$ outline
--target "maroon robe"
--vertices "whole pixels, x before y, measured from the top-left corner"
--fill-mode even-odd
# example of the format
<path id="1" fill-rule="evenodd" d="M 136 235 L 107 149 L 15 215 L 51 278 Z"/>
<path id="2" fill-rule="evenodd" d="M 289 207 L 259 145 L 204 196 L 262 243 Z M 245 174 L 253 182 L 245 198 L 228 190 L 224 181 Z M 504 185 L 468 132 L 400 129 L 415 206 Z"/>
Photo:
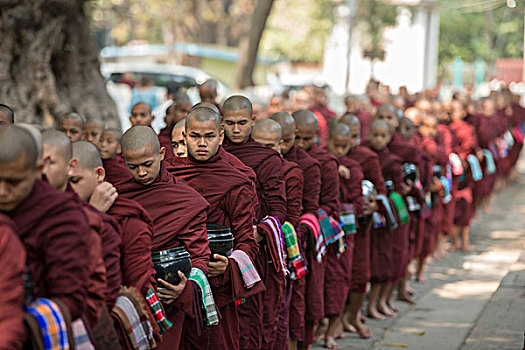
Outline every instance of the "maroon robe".
<path id="1" fill-rule="evenodd" d="M 364 111 L 357 111 L 355 115 L 356 115 L 360 122 L 361 138 L 361 142 L 366 142 L 369 132 L 372 121 L 372 118 L 370 112 Z"/>
<path id="2" fill-rule="evenodd" d="M 114 158 L 102 160 L 106 175 L 104 180 L 115 186 L 120 183 L 122 183 L 131 180 L 131 174 L 130 174 L 125 161 L 123 157 L 117 154 Z"/>
<path id="3" fill-rule="evenodd" d="M 153 233 L 153 224 L 150 216 L 142 206 L 135 201 L 119 196 L 115 201 L 107 213 L 118 223 L 122 242 L 121 245 L 121 270 L 122 284 L 126 286 L 131 286 L 136 288 L 145 296 L 149 286 L 155 287 L 157 284 L 155 280 L 155 273 L 151 256 L 151 249 Z"/>
<path id="4" fill-rule="evenodd" d="M 18 234 L 26 249 L 29 269 L 36 284 L 33 290 L 33 297 L 58 298 L 67 306 L 73 319 L 80 317 L 85 310 L 90 259 L 90 229 L 85 215 L 80 205 L 75 202 L 70 194 L 59 192 L 42 180 L 36 180 L 31 194 L 18 207 L 6 214 L 14 221 L 18 230 Z"/>
<path id="5" fill-rule="evenodd" d="M 190 255 L 193 267 L 199 268 L 206 274 L 210 255 L 206 232 L 206 212 L 209 205 L 199 194 L 184 182 L 169 174 L 163 161 L 158 178 L 153 183 L 146 186 L 133 180 L 120 184 L 117 188 L 120 196 L 137 201 L 146 210 L 152 219 L 154 232 L 151 251 L 160 251 L 177 247 L 182 245 Z M 168 319 L 176 325 L 163 335 L 163 342 L 159 345 L 159 349 L 179 349 L 184 323 L 195 321 L 193 287 L 191 282 L 186 284 L 186 286 L 178 299 L 167 308 Z"/>
<path id="6" fill-rule="evenodd" d="M 168 170 L 178 178 L 182 179 L 201 194 L 208 202 L 210 206 L 207 212 L 208 222 L 229 227 L 235 238 L 234 250 L 243 250 L 253 261 L 257 255 L 258 245 L 253 236 L 254 208 L 251 180 L 221 157 L 220 151 L 215 156 L 205 162 L 200 162 L 192 158 L 177 158 L 168 163 Z M 199 336 L 191 323 L 185 331 L 185 347 L 193 349 L 200 348 L 207 349 L 209 339 L 214 348 L 239 349 L 239 322 L 233 301 L 256 294 L 264 288 L 262 282 L 248 290 L 244 289 L 242 277 L 237 269 L 231 269 L 235 262 L 230 259 L 230 263 L 224 275 L 215 277 L 209 279 L 214 295 L 215 301 L 222 316 L 221 320 L 218 326 Z M 257 319 L 262 322 L 261 315 Z M 241 290 L 241 294 L 235 293 Z"/>
<path id="7" fill-rule="evenodd" d="M 9 218 L 0 213 L 0 264 L 2 268 L 0 271 L 0 294 L 2 298 L 0 302 L 0 349 L 21 349 L 23 344 L 25 330 L 23 321 L 24 315 L 23 311 L 24 297 L 24 285 L 23 274 L 25 269 L 26 257 L 25 250 L 14 230 L 14 224 Z"/>
<path id="8" fill-rule="evenodd" d="M 438 125 L 439 136 L 438 141 L 445 149 L 447 161 L 450 154 L 454 152 L 455 136 L 450 129 L 448 125 L 442 123 Z M 454 214 L 454 210 L 455 204 L 453 200 L 448 201 L 450 202 L 443 204 L 443 217 L 441 230 L 445 235 L 449 235 L 451 227 L 453 223 Z M 451 196 L 453 196 L 454 184 L 452 189 L 451 187 Z M 453 183 L 458 182 L 453 179 Z"/>
<path id="9" fill-rule="evenodd" d="M 319 207 L 325 210 L 328 215 L 337 219 L 339 208 L 338 193 L 339 189 L 338 162 L 335 157 L 324 149 L 314 143 L 307 152 L 308 154 L 319 162 L 321 166 L 321 189 L 319 201 Z"/>

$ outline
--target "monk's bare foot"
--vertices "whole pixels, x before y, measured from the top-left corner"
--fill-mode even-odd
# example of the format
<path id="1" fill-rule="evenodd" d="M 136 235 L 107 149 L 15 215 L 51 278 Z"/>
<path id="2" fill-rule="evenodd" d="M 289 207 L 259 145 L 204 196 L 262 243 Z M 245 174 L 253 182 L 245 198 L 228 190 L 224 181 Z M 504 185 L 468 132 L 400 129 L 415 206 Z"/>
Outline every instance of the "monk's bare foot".
<path id="1" fill-rule="evenodd" d="M 386 319 L 386 317 L 376 309 L 374 309 L 368 308 L 367 313 L 369 318 L 376 319 L 374 320 L 382 321 Z"/>
<path id="2" fill-rule="evenodd" d="M 403 293 L 405 294 L 398 293 L 398 295 L 397 300 L 400 301 L 406 302 L 413 305 L 415 305 L 418 303 L 407 293 Z"/>
<path id="3" fill-rule="evenodd" d="M 362 323 L 366 323 L 367 320 L 365 316 L 361 315 L 360 316 L 360 320 Z"/>
<path id="4" fill-rule="evenodd" d="M 396 315 L 396 313 L 392 310 L 385 304 L 379 303 L 377 307 L 377 310 L 381 313 L 388 317 L 395 317 Z"/>
<path id="5" fill-rule="evenodd" d="M 409 283 L 407 283 L 406 289 L 406 293 L 411 296 L 414 296 L 416 294 L 415 290 L 411 287 Z"/>
<path id="6" fill-rule="evenodd" d="M 324 348 L 331 349 L 339 349 L 340 347 L 337 343 L 333 337 L 327 337 L 324 344 Z"/>
<path id="7" fill-rule="evenodd" d="M 395 313 L 399 312 L 399 308 L 396 307 L 392 302 L 388 302 L 387 305 L 391 310 Z"/>
<path id="8" fill-rule="evenodd" d="M 469 253 L 467 252 L 471 252 L 471 249 L 468 245 L 467 247 L 463 247 L 461 248 L 462 252 Z"/>
<path id="9" fill-rule="evenodd" d="M 352 325 L 356 330 L 359 336 L 364 339 L 370 338 L 372 334 L 370 329 L 365 326 L 364 325 L 363 323 L 359 322 L 354 322 L 356 323 L 352 323 Z"/>
<path id="10" fill-rule="evenodd" d="M 429 282 L 421 276 L 419 276 L 416 278 L 416 282 L 420 283 L 421 284 L 426 284 Z"/>
<path id="11" fill-rule="evenodd" d="M 450 251 L 455 251 L 459 250 L 459 247 L 456 243 L 455 245 L 451 245 L 450 247 Z"/>
<path id="12" fill-rule="evenodd" d="M 327 331 L 328 327 L 327 323 L 326 323 L 323 319 L 319 324 L 315 332 L 315 339 L 319 340 L 323 340 L 325 339 L 325 335 Z"/>
<path id="13" fill-rule="evenodd" d="M 356 333 L 357 331 L 353 325 L 349 322 L 345 320 L 341 323 L 343 323 L 343 328 L 345 332 L 352 333 Z"/>

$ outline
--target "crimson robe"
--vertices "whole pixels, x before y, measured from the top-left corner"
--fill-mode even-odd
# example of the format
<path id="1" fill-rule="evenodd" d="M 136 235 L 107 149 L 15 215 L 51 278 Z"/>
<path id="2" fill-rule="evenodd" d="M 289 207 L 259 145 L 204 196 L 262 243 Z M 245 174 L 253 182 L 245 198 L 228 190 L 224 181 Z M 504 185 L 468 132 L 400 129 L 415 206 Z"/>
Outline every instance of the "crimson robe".
<path id="1" fill-rule="evenodd" d="M 339 209 L 338 193 L 339 189 L 338 162 L 336 158 L 330 153 L 314 143 L 307 152 L 311 157 L 319 161 L 321 168 L 321 189 L 319 201 L 319 207 L 325 210 L 328 215 L 337 218 Z"/>
<path id="2" fill-rule="evenodd" d="M 70 194 L 59 192 L 46 182 L 37 179 L 30 194 L 16 209 L 6 213 L 15 222 L 18 234 L 26 249 L 28 267 L 36 284 L 33 290 L 33 298 L 59 298 L 69 309 L 72 319 L 77 319 L 83 314 L 86 303 L 87 287 L 89 276 L 90 252 L 90 229 L 85 215 L 80 205 L 75 202 Z"/>
<path id="3" fill-rule="evenodd" d="M 364 111 L 357 111 L 355 115 L 356 115 L 360 122 L 361 140 L 361 142 L 366 142 L 370 129 L 370 127 L 372 122 L 372 118 L 370 112 Z"/>
<path id="4" fill-rule="evenodd" d="M 208 222 L 229 227 L 235 238 L 234 249 L 244 251 L 254 261 L 258 251 L 258 245 L 253 236 L 253 224 L 255 215 L 251 180 L 227 161 L 220 155 L 225 153 L 219 152 L 206 162 L 198 161 L 191 157 L 173 159 L 168 165 L 168 170 L 178 178 L 182 179 L 201 194 L 208 202 L 210 206 L 207 212 Z M 264 288 L 262 282 L 248 290 L 244 289 L 242 277 L 237 269 L 231 269 L 235 262 L 230 259 L 230 263 L 224 275 L 215 277 L 209 279 L 214 295 L 215 301 L 222 316 L 223 316 L 218 326 L 199 336 L 192 324 L 188 325 L 185 335 L 185 340 L 187 348 L 207 348 L 208 342 L 208 337 L 212 340 L 209 345 L 218 348 L 239 349 L 239 322 L 235 308 L 234 301 L 241 298 L 245 298 L 258 293 Z M 262 322 L 261 315 L 257 315 L 257 321 Z M 241 291 L 240 295 L 235 291 Z"/>
<path id="5" fill-rule="evenodd" d="M 151 251 L 160 251 L 176 247 L 183 246 L 190 255 L 193 267 L 201 269 L 206 274 L 210 255 L 206 232 L 206 212 L 209 206 L 202 196 L 183 181 L 177 179 L 168 173 L 166 166 L 162 161 L 159 175 L 154 182 L 146 186 L 133 180 L 117 185 L 119 195 L 136 201 L 146 210 L 152 219 L 154 232 Z M 163 335 L 163 342 L 159 345 L 159 349 L 179 349 L 183 327 L 186 322 L 194 322 L 195 317 L 194 308 L 193 286 L 190 281 L 185 287 L 178 299 L 167 308 L 168 319 L 176 325 Z"/>
<path id="6" fill-rule="evenodd" d="M 439 136 L 438 141 L 445 149 L 447 161 L 450 154 L 454 152 L 455 136 L 447 124 L 439 123 L 438 128 Z M 443 219 L 442 221 L 441 232 L 447 236 L 450 232 L 451 227 L 453 223 L 455 202 L 451 199 L 449 202 L 443 205 Z M 454 183 L 457 183 L 453 177 L 453 185 L 451 189 L 451 196 L 453 196 L 454 188 Z"/>
<path id="7" fill-rule="evenodd" d="M 0 213 L 0 265 L 3 267 L 0 271 L 0 294 L 2 297 L 0 303 L 0 349 L 22 349 L 25 330 L 23 321 L 24 287 L 24 283 L 23 276 L 25 268 L 26 258 L 26 253 L 23 246 L 15 232 L 14 223 L 6 216 Z"/>
<path id="8" fill-rule="evenodd" d="M 115 186 L 120 183 L 128 181 L 131 179 L 131 174 L 130 174 L 125 161 L 123 157 L 117 154 L 114 158 L 102 160 L 106 175 L 104 180 Z"/>

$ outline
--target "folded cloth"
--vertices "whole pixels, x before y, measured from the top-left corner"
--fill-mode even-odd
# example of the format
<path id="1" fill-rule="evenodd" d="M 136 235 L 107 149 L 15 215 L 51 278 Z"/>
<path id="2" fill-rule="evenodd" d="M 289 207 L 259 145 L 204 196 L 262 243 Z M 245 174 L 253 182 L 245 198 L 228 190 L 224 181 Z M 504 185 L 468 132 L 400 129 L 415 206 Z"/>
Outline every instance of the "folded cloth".
<path id="1" fill-rule="evenodd" d="M 451 200 L 452 199 L 451 192 L 451 188 L 449 180 L 444 176 L 441 176 L 439 179 L 444 191 L 444 195 L 443 202 L 444 204 L 448 204 Z"/>
<path id="2" fill-rule="evenodd" d="M 398 224 L 392 209 L 390 205 L 388 198 L 384 195 L 377 194 L 376 197 L 377 200 L 381 201 L 387 212 L 387 216 L 386 218 L 389 225 L 390 229 L 396 229 L 398 226 Z"/>
<path id="3" fill-rule="evenodd" d="M 356 219 L 354 208 L 352 204 L 346 203 L 341 203 L 340 208 L 340 226 L 344 232 L 345 236 L 351 234 L 357 234 Z"/>
<path id="4" fill-rule="evenodd" d="M 300 219 L 300 224 L 306 225 L 312 234 L 315 243 L 316 258 L 318 262 L 321 262 L 323 257 L 326 252 L 326 248 L 323 235 L 321 232 L 321 228 L 317 218 L 314 214 L 308 213 L 302 215 Z"/>
<path id="5" fill-rule="evenodd" d="M 72 331 L 74 336 L 75 348 L 77 350 L 96 350 L 90 338 L 85 324 L 83 320 L 80 318 L 72 322 L 71 327 L 72 325 Z"/>
<path id="6" fill-rule="evenodd" d="M 112 313 L 114 317 L 120 325 L 128 343 L 130 349 L 144 350 L 151 349 L 154 344 L 153 335 L 153 330 L 146 315 L 145 317 L 144 323 L 139 314 L 141 310 L 137 310 L 136 306 L 128 295 L 124 295 L 120 294 L 117 299 L 114 307 Z"/>
<path id="7" fill-rule="evenodd" d="M 44 349 L 48 350 L 57 350 L 61 349 L 66 350 L 70 349 L 70 347 L 66 323 L 58 305 L 50 299 L 40 298 L 36 299 L 27 306 L 25 306 L 26 318 L 32 318 L 37 324 L 40 331 L 41 339 Z"/>
<path id="8" fill-rule="evenodd" d="M 490 151 L 491 150 L 483 149 L 482 151 L 484 155 L 486 162 L 486 166 L 485 168 L 486 174 L 492 174 L 496 173 L 496 166 L 493 155 L 492 154 Z"/>
<path id="9" fill-rule="evenodd" d="M 478 158 L 474 155 L 470 154 L 467 158 L 471 171 L 472 176 L 474 181 L 478 182 L 483 178 L 483 174 L 479 162 Z"/>
<path id="10" fill-rule="evenodd" d="M 206 323 L 207 326 L 214 326 L 219 323 L 219 319 L 213 296 L 209 283 L 204 273 L 200 269 L 196 268 L 191 268 L 189 280 L 195 282 L 200 289 L 201 297 L 202 304 L 205 311 Z"/>
<path id="11" fill-rule="evenodd" d="M 156 322 L 160 329 L 161 334 L 165 332 L 170 329 L 174 325 L 166 318 L 164 310 L 156 294 L 150 286 L 148 289 L 146 296 L 146 301 L 151 311 L 154 316 Z"/>
<path id="12" fill-rule="evenodd" d="M 413 197 L 411 196 L 407 196 L 406 198 L 408 205 L 408 210 L 411 212 L 413 212 L 421 210 L 421 206 L 417 200 Z"/>
<path id="13" fill-rule="evenodd" d="M 249 289 L 253 287 L 257 282 L 262 281 L 250 258 L 244 251 L 240 250 L 234 250 L 229 257 L 233 259 L 237 264 L 241 273 L 245 287 L 245 288 Z"/>
<path id="14" fill-rule="evenodd" d="M 292 224 L 286 221 L 282 226 L 282 231 L 284 235 L 287 252 L 289 268 L 290 272 L 290 278 L 293 280 L 301 279 L 305 275 L 307 271 L 299 246 L 296 232 Z"/>
<path id="15" fill-rule="evenodd" d="M 407 209 L 405 202 L 402 197 L 401 195 L 396 192 L 391 192 L 393 193 L 390 193 L 389 197 L 392 201 L 393 202 L 397 212 L 401 224 L 403 225 L 407 224 L 410 220 L 410 215 Z"/>
<path id="16" fill-rule="evenodd" d="M 522 131 L 519 126 L 515 126 L 512 130 L 512 133 L 516 142 L 521 143 L 523 143 L 524 139 L 524 136 Z"/>
<path id="17" fill-rule="evenodd" d="M 286 257 L 286 246 L 284 240 L 283 234 L 280 223 L 276 217 L 267 216 L 262 220 L 261 225 L 265 225 L 271 233 L 271 237 L 267 237 L 267 242 L 271 258 L 276 272 L 281 273 L 286 277 L 289 273 L 287 268 Z"/>
<path id="18" fill-rule="evenodd" d="M 513 136 L 510 130 L 508 130 L 504 133 L 503 137 L 507 145 L 508 150 L 514 146 L 514 141 L 515 141 Z"/>
<path id="19" fill-rule="evenodd" d="M 318 217 L 319 223 L 324 240 L 326 247 L 332 243 L 337 242 L 340 238 L 344 237 L 344 233 L 337 222 L 331 217 L 327 214 L 325 210 L 322 209 L 318 209 Z"/>
<path id="20" fill-rule="evenodd" d="M 462 175 L 464 171 L 462 162 L 460 157 L 455 153 L 451 153 L 449 156 L 449 160 L 452 166 L 452 170 L 454 175 L 457 176 Z"/>

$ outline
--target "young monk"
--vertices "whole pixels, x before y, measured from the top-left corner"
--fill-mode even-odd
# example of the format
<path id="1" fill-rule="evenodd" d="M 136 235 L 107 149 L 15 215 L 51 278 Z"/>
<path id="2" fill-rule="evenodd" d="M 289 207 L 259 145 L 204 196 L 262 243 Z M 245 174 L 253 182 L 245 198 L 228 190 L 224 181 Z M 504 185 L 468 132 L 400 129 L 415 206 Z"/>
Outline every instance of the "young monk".
<path id="1" fill-rule="evenodd" d="M 49 184 L 36 178 L 37 168 L 36 162 L 38 154 L 35 142 L 28 132 L 16 126 L 0 126 L 0 183 L 9 190 L 0 195 L 0 211 L 8 215 L 15 223 L 18 229 L 17 233 L 26 248 L 27 256 L 27 264 L 32 277 L 36 284 L 32 292 L 34 298 L 58 298 L 67 306 L 73 320 L 79 318 L 83 313 L 85 307 L 89 266 L 89 226 L 80 206 L 74 202 L 71 196 L 53 189 Z"/>
<path id="2" fill-rule="evenodd" d="M 237 157 L 246 165 L 252 168 L 257 176 L 256 186 L 259 205 L 256 208 L 256 218 L 259 222 L 268 215 L 276 218 L 283 224 L 286 214 L 286 203 L 282 169 L 282 160 L 278 153 L 259 144 L 251 139 L 251 129 L 255 121 L 250 100 L 240 95 L 235 95 L 228 98 L 223 105 L 223 121 L 225 133 L 224 149 Z M 275 311 L 279 309 L 284 285 L 284 276 L 276 271 L 277 266 L 269 266 L 269 245 L 262 245 L 255 262 L 267 289 L 265 294 L 252 297 L 247 299 L 246 303 L 240 305 L 238 309 L 241 324 L 241 348 L 257 348 L 264 347 L 273 342 L 278 319 Z"/>
<path id="3" fill-rule="evenodd" d="M 58 118 L 57 123 L 57 129 L 63 132 L 70 138 L 71 142 L 75 142 L 80 140 L 82 136 L 85 122 L 84 118 L 80 114 L 74 113 L 70 113 L 62 116 Z"/>
<path id="4" fill-rule="evenodd" d="M 315 248 L 306 249 L 307 237 L 306 239 L 307 229 L 301 226 L 297 231 L 298 237 L 306 254 L 309 272 L 306 278 L 294 281 L 291 304 L 290 317 L 290 331 L 291 347 L 295 349 L 299 345 L 309 346 L 315 342 L 314 335 L 315 322 L 323 318 L 324 314 L 324 288 L 317 288 L 324 280 L 322 264 L 317 261 Z M 298 164 L 303 172 L 304 183 L 303 190 L 303 214 L 309 213 L 316 215 L 319 208 L 319 203 L 321 184 L 321 170 L 320 163 L 295 145 L 296 127 L 294 118 L 284 111 L 271 115 L 270 119 L 277 121 L 281 125 L 283 142 L 281 148 L 284 159 Z"/>
<path id="5" fill-rule="evenodd" d="M 321 148 L 314 142 L 318 132 L 318 127 L 317 120 L 313 113 L 308 110 L 298 110 L 292 114 L 296 126 L 295 145 L 308 153 L 313 158 L 319 161 L 321 168 L 321 189 L 319 201 L 319 207 L 325 211 L 328 216 L 331 216 L 338 220 L 339 203 L 338 201 L 339 187 L 338 166 L 337 159 L 330 153 Z M 335 336 L 335 331 L 338 325 L 339 314 L 335 314 L 335 309 L 331 308 L 337 295 L 330 294 L 337 286 L 333 288 L 325 288 L 325 311 L 329 317 L 330 321 L 328 328 L 321 327 L 320 335 L 324 329 L 333 342 Z M 337 256 L 337 249 L 333 248 L 328 250 L 328 255 L 333 255 L 332 258 Z M 334 265 L 325 262 L 324 269 L 334 267 Z"/>
<path id="6" fill-rule="evenodd" d="M 199 93 L 201 100 L 201 102 L 205 102 L 210 103 L 217 107 L 218 111 L 219 109 L 219 114 L 222 114 L 221 106 L 217 103 L 216 98 L 217 100 L 217 81 L 213 79 L 209 79 L 201 85 L 199 87 Z"/>
<path id="7" fill-rule="evenodd" d="M 104 129 L 104 125 L 102 121 L 94 119 L 92 120 L 88 120 L 85 124 L 82 133 L 81 139 L 92 143 L 98 147 L 102 133 Z"/>
<path id="8" fill-rule="evenodd" d="M 299 228 L 300 217 L 302 212 L 303 180 L 303 173 L 299 166 L 294 162 L 283 159 L 283 172 L 286 191 L 286 209 L 287 207 L 286 221 L 292 224 L 294 228 Z M 269 119 L 263 119 L 256 122 L 252 130 L 252 137 L 257 142 L 280 153 L 283 143 L 281 126 L 273 120 Z M 281 311 L 279 315 L 279 320 L 277 328 L 277 333 L 273 348 L 277 350 L 284 350 L 289 348 L 290 306 L 294 280 L 288 278 L 281 306 Z"/>
<path id="9" fill-rule="evenodd" d="M 408 141 L 412 140 L 415 134 L 416 130 L 413 123 L 409 118 L 403 117 L 399 119 L 399 125 L 397 129 L 398 133 L 405 139 Z"/>
<path id="10" fill-rule="evenodd" d="M 26 252 L 15 231 L 14 223 L 5 214 L 0 214 L 0 263 L 2 267 L 0 271 L 0 294 L 3 298 L 0 302 L 0 349 L 21 349 L 23 345 L 24 331 L 25 333 L 23 320 L 24 314 L 23 306 L 24 302 L 24 282 L 23 277 L 26 260 Z"/>
<path id="11" fill-rule="evenodd" d="M 156 134 L 152 128 L 144 126 L 135 126 L 126 131 L 122 138 L 121 144 L 123 155 L 133 179 L 117 186 L 119 195 L 137 202 L 147 211 L 153 221 L 153 230 L 152 251 L 161 251 L 182 246 L 191 255 L 192 267 L 197 268 L 204 272 L 217 273 L 217 269 L 209 269 L 208 265 L 210 253 L 206 235 L 206 213 L 208 206 L 207 202 L 194 190 L 186 184 L 169 174 L 163 161 L 165 149 L 161 148 Z M 185 322 L 194 322 L 195 318 L 194 307 L 198 300 L 194 298 L 192 283 L 188 283 L 184 275 L 179 271 L 180 283 L 175 286 L 159 278 L 159 285 L 166 289 L 157 291 L 164 303 L 168 305 L 166 309 L 169 320 L 176 325 L 164 334 L 159 349 L 179 349 L 182 331 Z M 162 206 L 157 202 L 162 197 Z"/>
<path id="12" fill-rule="evenodd" d="M 127 169 L 121 150 L 120 142 L 122 137 L 122 132 L 118 129 L 111 128 L 105 130 L 102 134 L 100 141 L 99 147 L 98 147 L 105 171 L 105 180 L 113 185 L 129 180 L 131 177 Z"/>
<path id="13" fill-rule="evenodd" d="M 187 115 L 192 106 L 188 96 L 184 93 L 176 93 L 173 99 L 173 103 L 167 108 L 166 113 L 164 120 L 166 125 L 159 133 L 159 138 L 165 137 L 170 138 L 172 129 L 175 124 L 184 119 Z"/>
<path id="14" fill-rule="evenodd" d="M 215 264 L 223 269 L 222 273 L 209 274 L 214 296 L 222 318 L 218 326 L 210 329 L 199 336 L 196 328 L 189 325 L 186 332 L 185 345 L 188 349 L 206 348 L 223 349 L 239 349 L 239 322 L 234 301 L 262 292 L 263 286 L 261 282 L 248 289 L 244 287 L 243 278 L 241 272 L 246 267 L 240 264 L 232 257 L 239 254 L 247 257 L 249 262 L 254 260 L 258 250 L 258 245 L 254 238 L 253 222 L 255 214 L 254 210 L 251 180 L 223 159 L 218 152 L 223 136 L 223 130 L 219 114 L 208 108 L 193 109 L 186 119 L 184 135 L 188 149 L 188 158 L 177 158 L 170 162 L 168 169 L 171 173 L 184 180 L 201 194 L 210 204 L 207 214 L 208 223 L 229 227 L 234 237 L 234 252 L 230 258 L 216 254 L 213 257 L 217 262 L 210 262 L 210 272 Z"/>
<path id="15" fill-rule="evenodd" d="M 344 304 L 348 297 L 348 304 L 341 319 L 345 329 L 357 332 L 362 339 L 371 337 L 371 332 L 363 323 L 361 316 L 361 310 L 364 300 L 367 284 L 370 278 L 370 240 L 368 232 L 369 228 L 364 218 L 372 214 L 370 202 L 365 202 L 362 193 L 361 183 L 364 178 L 360 164 L 347 155 L 350 149 L 356 146 L 359 139 L 358 133 L 352 135 L 352 131 L 347 124 L 338 123 L 331 131 L 328 143 L 328 150 L 337 157 L 340 164 L 349 170 L 349 176 L 340 175 L 340 203 L 353 204 L 357 232 L 352 243 L 352 237 L 348 238 L 347 249 L 348 260 L 343 259 L 339 265 L 341 270 L 348 271 L 338 278 L 349 277 L 348 286 L 339 287 L 342 297 L 338 301 Z M 338 334 L 337 338 L 343 336 Z"/>
<path id="16" fill-rule="evenodd" d="M 8 106 L 4 104 L 0 104 L 0 125 L 7 124 L 14 124 L 14 113 L 13 109 Z"/>
<path id="17" fill-rule="evenodd" d="M 184 135 L 185 125 L 185 121 L 184 119 L 177 122 L 174 126 L 171 133 L 171 139 L 172 151 L 175 156 L 179 158 L 183 157 L 187 157 L 187 152 L 186 141 Z"/>
<path id="18" fill-rule="evenodd" d="M 131 113 L 129 119 L 132 126 L 150 126 L 156 116 L 152 115 L 152 109 L 150 105 L 146 103 L 142 102 L 137 102 L 131 109 Z"/>

